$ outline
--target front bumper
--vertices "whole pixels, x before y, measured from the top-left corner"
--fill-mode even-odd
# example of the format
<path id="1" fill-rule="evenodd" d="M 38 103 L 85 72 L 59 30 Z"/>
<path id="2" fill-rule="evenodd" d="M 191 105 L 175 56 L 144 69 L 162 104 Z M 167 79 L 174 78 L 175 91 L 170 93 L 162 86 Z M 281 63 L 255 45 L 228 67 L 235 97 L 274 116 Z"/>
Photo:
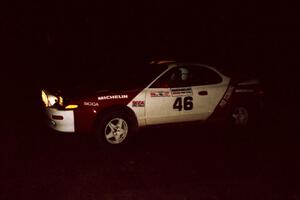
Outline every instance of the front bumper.
<path id="1" fill-rule="evenodd" d="M 47 119 L 47 123 L 49 127 L 57 131 L 62 132 L 75 132 L 74 115 L 74 111 L 72 110 L 59 110 L 56 108 L 46 108 L 45 113 L 46 111 Z"/>

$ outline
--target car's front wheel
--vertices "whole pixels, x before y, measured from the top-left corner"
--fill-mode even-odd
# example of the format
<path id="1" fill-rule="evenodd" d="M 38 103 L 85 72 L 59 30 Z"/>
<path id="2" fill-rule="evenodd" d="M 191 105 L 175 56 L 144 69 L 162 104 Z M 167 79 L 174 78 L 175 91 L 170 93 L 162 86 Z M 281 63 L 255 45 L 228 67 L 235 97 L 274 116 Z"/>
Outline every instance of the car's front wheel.
<path id="1" fill-rule="evenodd" d="M 100 143 L 106 145 L 110 144 L 111 145 L 118 145 L 128 143 L 128 141 L 133 134 L 136 130 L 137 129 L 137 125 L 136 121 L 133 116 L 130 115 L 130 114 L 123 111 L 111 110 L 113 111 L 107 112 L 100 118 L 97 133 L 97 138 L 99 142 Z"/>

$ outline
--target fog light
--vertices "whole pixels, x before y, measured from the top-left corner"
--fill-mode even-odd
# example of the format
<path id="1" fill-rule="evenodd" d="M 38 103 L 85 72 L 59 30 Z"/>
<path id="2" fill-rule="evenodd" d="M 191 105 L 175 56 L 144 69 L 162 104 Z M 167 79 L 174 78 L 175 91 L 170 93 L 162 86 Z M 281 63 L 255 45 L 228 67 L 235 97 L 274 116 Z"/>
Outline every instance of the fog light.
<path id="1" fill-rule="evenodd" d="M 56 126 L 56 122 L 52 120 L 50 120 L 50 124 L 53 126 Z"/>

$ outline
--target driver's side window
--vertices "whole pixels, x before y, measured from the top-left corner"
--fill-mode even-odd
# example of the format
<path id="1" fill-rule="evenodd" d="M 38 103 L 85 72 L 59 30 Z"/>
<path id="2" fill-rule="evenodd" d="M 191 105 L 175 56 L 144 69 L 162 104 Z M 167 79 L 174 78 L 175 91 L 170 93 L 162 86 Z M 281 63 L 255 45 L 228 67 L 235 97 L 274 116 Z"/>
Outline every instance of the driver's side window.
<path id="1" fill-rule="evenodd" d="M 190 86 L 190 72 L 188 68 L 184 67 L 175 67 L 169 71 L 157 80 L 151 87 L 152 88 L 166 88 L 185 87 Z"/>

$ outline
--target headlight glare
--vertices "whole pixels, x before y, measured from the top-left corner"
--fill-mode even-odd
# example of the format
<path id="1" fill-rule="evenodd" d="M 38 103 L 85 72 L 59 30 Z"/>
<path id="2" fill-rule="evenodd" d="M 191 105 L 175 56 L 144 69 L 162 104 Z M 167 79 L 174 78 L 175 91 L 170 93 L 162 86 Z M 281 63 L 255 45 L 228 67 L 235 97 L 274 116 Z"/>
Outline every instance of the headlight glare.
<path id="1" fill-rule="evenodd" d="M 46 107 L 50 106 L 48 104 L 48 99 L 47 95 L 43 89 L 41 92 L 41 94 L 42 100 Z"/>
<path id="2" fill-rule="evenodd" d="M 44 90 L 41 91 L 41 96 L 42 100 L 47 108 L 48 107 L 54 106 L 58 104 L 58 105 L 63 106 L 63 98 L 60 96 L 56 96 L 48 93 Z"/>
<path id="3" fill-rule="evenodd" d="M 58 98 L 56 96 L 52 95 L 48 95 L 48 104 L 49 106 L 53 106 L 57 101 L 58 103 Z"/>

